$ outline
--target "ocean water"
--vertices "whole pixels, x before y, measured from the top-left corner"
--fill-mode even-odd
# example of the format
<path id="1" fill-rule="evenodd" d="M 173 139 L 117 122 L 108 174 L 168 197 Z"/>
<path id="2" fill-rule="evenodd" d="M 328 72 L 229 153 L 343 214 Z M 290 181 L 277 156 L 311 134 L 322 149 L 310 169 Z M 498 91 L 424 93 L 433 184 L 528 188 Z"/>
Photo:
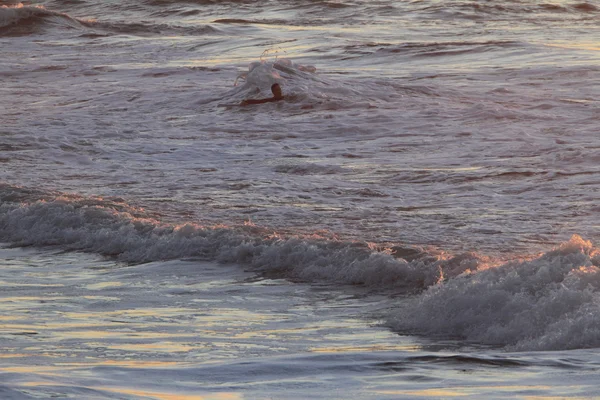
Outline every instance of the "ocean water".
<path id="1" fill-rule="evenodd" d="M 53 398 L 96 399 L 328 399 L 600 397 L 597 382 L 600 360 L 600 235 L 597 217 L 600 211 L 600 5 L 591 1 L 552 0 L 444 1 L 134 0 L 128 1 L 54 0 L 25 2 L 0 1 L 0 393 L 2 399 Z M 241 107 L 242 100 L 268 98 L 272 83 L 281 84 L 284 100 Z"/>

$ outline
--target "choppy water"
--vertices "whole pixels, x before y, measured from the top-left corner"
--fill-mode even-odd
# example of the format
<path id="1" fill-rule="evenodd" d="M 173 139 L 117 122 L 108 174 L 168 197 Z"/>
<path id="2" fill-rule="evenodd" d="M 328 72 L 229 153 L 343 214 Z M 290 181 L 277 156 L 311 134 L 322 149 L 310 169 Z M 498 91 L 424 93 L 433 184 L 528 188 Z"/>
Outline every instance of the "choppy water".
<path id="1" fill-rule="evenodd" d="M 346 389 L 361 398 L 469 395 L 474 397 L 535 396 L 593 396 L 600 340 L 600 259 L 597 252 L 600 173 L 600 101 L 600 6 L 594 2 L 470 1 L 160 1 L 159 0 L 0 2 L 0 240 L 7 243 L 2 253 L 2 341 L 6 360 L 1 391 L 11 398 L 43 396 L 160 398 L 210 395 L 257 398 L 347 398 Z M 274 82 L 282 84 L 285 101 L 241 107 L 242 99 L 268 97 Z"/>

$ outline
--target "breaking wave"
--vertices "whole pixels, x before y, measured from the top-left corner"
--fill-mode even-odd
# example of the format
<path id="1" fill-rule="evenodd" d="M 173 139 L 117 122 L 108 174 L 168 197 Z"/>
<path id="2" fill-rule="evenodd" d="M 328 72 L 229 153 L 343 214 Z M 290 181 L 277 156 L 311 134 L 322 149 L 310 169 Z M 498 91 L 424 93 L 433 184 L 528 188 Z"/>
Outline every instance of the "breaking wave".
<path id="1" fill-rule="evenodd" d="M 513 262 L 497 267 L 464 274 L 433 286 L 420 295 L 409 300 L 390 318 L 389 325 L 400 332 L 440 337 L 454 337 L 478 343 L 502 346 L 509 350 L 560 350 L 600 346 L 600 258 L 598 250 L 589 242 L 576 235 L 559 247 L 532 260 L 521 262 Z"/>
<path id="2" fill-rule="evenodd" d="M 112 257 L 125 263 L 143 263 L 153 261 L 190 258 L 238 264 L 264 275 L 337 286 L 358 285 L 379 293 L 402 294 L 401 300 L 384 317 L 389 327 L 402 334 L 416 334 L 500 346 L 508 350 L 557 350 L 600 346 L 600 253 L 591 243 L 576 236 L 556 249 L 531 260 L 510 262 L 495 267 L 480 256 L 468 253 L 448 257 L 419 249 L 399 246 L 384 248 L 365 242 L 342 241 L 320 236 L 284 236 L 256 226 L 203 226 L 191 223 L 176 225 L 162 223 L 159 218 L 143 209 L 130 206 L 121 199 L 106 199 L 57 193 L 0 184 L 0 240 L 19 246 L 57 246 L 66 250 L 92 252 Z"/>
<path id="3" fill-rule="evenodd" d="M 135 263 L 186 258 L 197 258 L 227 263 L 238 263 L 257 271 L 310 282 L 322 282 L 345 285 L 361 285 L 372 288 L 402 289 L 406 291 L 420 290 L 438 281 L 442 275 L 453 276 L 466 270 L 477 268 L 479 261 L 475 255 L 461 255 L 449 260 L 412 249 L 394 248 L 383 251 L 373 250 L 373 244 L 330 240 L 319 237 L 284 237 L 253 226 L 234 227 L 222 226 L 207 227 L 189 223 L 178 225 L 163 224 L 144 211 L 130 206 L 120 201 L 48 193 L 5 185 L 0 190 L 0 239 L 18 246 L 60 246 L 65 249 L 92 252 L 114 257 L 122 262 Z M 401 258 L 401 254 L 408 254 L 407 259 Z"/>

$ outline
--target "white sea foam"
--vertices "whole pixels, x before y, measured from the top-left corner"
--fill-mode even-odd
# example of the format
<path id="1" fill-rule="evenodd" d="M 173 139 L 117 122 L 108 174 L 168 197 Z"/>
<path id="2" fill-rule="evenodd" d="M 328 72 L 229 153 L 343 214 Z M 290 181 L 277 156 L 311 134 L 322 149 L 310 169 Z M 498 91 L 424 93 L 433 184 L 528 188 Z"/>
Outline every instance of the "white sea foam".
<path id="1" fill-rule="evenodd" d="M 587 241 L 578 236 L 573 236 L 569 242 L 563 244 L 557 249 L 530 261 L 514 262 L 498 267 L 463 275 L 431 287 L 421 295 L 403 304 L 401 309 L 391 318 L 390 325 L 398 331 L 446 337 L 460 337 L 474 342 L 505 346 L 509 349 L 520 350 L 553 350 L 600 346 L 600 275 L 598 251 Z"/>
<path id="2" fill-rule="evenodd" d="M 464 254 L 445 260 L 425 254 L 404 259 L 392 256 L 391 251 L 377 251 L 361 243 L 335 241 L 318 238 L 269 236 L 256 227 L 205 227 L 192 224 L 172 226 L 144 216 L 144 212 L 119 202 L 74 196 L 60 196 L 48 201 L 26 201 L 32 197 L 52 197 L 52 194 L 5 186 L 0 207 L 0 239 L 21 246 L 43 246 L 52 245 L 71 250 L 79 250 L 112 256 L 121 261 L 132 263 L 188 258 L 195 258 L 245 265 L 253 270 L 288 278 L 335 285 L 359 285 L 375 289 L 399 291 L 407 293 L 429 287 L 425 292 L 410 299 L 403 299 L 400 309 L 389 315 L 389 326 L 401 332 L 451 338 L 458 337 L 474 342 L 497 345 L 516 350 L 554 350 L 600 346 L 600 257 L 592 244 L 576 236 L 559 248 L 530 261 L 509 263 L 501 266 L 488 268 L 474 255 Z"/>
<path id="3" fill-rule="evenodd" d="M 447 260 L 434 257 L 423 253 L 421 257 L 411 257 L 410 261 L 391 255 L 391 251 L 374 251 L 367 244 L 335 241 L 308 237 L 284 237 L 263 234 L 252 227 L 205 227 L 192 224 L 185 224 L 178 226 L 166 225 L 144 216 L 140 211 L 122 204 L 99 199 L 75 197 L 58 197 L 48 201 L 12 203 L 6 200 L 19 200 L 30 195 L 30 191 L 8 187 L 3 190 L 3 203 L 0 207 L 0 238 L 20 246 L 38 246 L 57 245 L 67 249 L 88 251 L 113 256 L 124 262 L 136 263 L 193 257 L 229 263 L 239 263 L 269 274 L 276 273 L 289 278 L 313 282 L 359 285 L 375 288 L 418 290 L 434 283 L 444 276 L 452 276 L 478 267 L 477 257 L 461 255 Z"/>
<path id="4" fill-rule="evenodd" d="M 275 83 L 280 84 L 283 88 L 284 95 L 288 101 L 312 101 L 327 98 L 323 91 L 327 86 L 331 86 L 333 82 L 327 81 L 315 74 L 317 70 L 314 66 L 295 63 L 290 59 L 286 58 L 276 58 L 274 59 L 263 59 L 250 63 L 247 70 L 240 73 L 234 82 L 234 86 L 237 86 L 240 82 L 244 82 L 240 89 L 245 95 L 259 98 L 271 96 L 270 88 Z"/>

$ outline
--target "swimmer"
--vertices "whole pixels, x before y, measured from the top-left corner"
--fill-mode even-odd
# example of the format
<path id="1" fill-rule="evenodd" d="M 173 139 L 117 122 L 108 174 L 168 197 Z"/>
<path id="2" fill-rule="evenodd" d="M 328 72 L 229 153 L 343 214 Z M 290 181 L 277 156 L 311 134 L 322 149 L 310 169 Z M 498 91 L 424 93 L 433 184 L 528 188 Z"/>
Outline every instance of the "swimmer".
<path id="1" fill-rule="evenodd" d="M 270 98 L 260 99 L 251 99 L 243 100 L 240 104 L 240 106 L 252 105 L 257 104 L 261 104 L 271 102 L 279 101 L 284 99 L 281 88 L 279 84 L 276 83 L 271 86 L 271 90 L 274 96 Z"/>

